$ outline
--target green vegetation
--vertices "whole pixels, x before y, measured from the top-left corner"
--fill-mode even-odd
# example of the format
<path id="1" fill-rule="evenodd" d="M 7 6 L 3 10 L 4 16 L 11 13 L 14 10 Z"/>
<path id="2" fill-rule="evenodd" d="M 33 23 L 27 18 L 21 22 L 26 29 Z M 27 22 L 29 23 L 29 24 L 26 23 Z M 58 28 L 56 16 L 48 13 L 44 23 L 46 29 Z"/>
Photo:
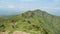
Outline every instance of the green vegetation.
<path id="1" fill-rule="evenodd" d="M 39 10 L 35 10 L 33 11 L 28 11 L 24 13 L 18 15 L 10 16 L 6 17 L 8 16 L 5 17 L 1 17 L 0 20 L 0 32 L 9 31 L 9 34 L 10 34 L 15 30 L 23 31 L 28 32 L 32 34 L 60 34 L 60 17 L 51 15 L 52 14 L 48 14 L 47 12 Z"/>

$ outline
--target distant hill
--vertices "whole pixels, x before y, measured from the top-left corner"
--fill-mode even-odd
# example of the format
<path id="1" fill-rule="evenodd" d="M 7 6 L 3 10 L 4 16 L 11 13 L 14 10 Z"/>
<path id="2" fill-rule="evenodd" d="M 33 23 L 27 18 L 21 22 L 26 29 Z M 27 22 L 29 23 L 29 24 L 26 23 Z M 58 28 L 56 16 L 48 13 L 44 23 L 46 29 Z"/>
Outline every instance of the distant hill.
<path id="1" fill-rule="evenodd" d="M 24 13 L 12 16 L 4 17 L 0 18 L 0 31 L 4 31 L 2 32 L 7 31 L 9 31 L 9 34 L 10 34 L 15 30 L 23 31 L 28 32 L 32 34 L 60 34 L 60 17 L 59 16 L 55 16 L 47 13 L 47 12 L 37 9 L 37 10 L 32 11 L 28 11 Z M 13 27 L 11 23 L 15 24 L 13 25 Z"/>
<path id="2" fill-rule="evenodd" d="M 53 15 L 60 16 L 60 10 L 53 10 L 55 11 L 50 10 L 50 11 L 47 12 Z"/>
<path id="3" fill-rule="evenodd" d="M 0 16 L 4 16 L 11 15 L 16 15 L 22 13 L 22 11 L 21 10 L 9 9 L 0 9 Z"/>

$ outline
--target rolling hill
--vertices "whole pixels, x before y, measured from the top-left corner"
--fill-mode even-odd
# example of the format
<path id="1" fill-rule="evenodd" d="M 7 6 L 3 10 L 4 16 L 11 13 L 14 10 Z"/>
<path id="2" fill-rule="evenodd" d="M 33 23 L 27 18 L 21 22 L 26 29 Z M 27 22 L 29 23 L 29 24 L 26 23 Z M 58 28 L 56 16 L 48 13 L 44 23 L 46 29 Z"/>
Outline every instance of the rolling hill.
<path id="1" fill-rule="evenodd" d="M 24 13 L 12 16 L 7 16 L 9 17 L 5 16 L 7 17 L 0 17 L 0 32 L 10 31 L 9 32 L 9 34 L 12 34 L 14 32 L 12 31 L 18 30 L 19 31 L 23 31 L 33 34 L 60 34 L 60 17 L 59 16 L 55 16 L 47 13 L 47 12 L 37 9 L 37 10 L 32 11 L 28 11 Z"/>

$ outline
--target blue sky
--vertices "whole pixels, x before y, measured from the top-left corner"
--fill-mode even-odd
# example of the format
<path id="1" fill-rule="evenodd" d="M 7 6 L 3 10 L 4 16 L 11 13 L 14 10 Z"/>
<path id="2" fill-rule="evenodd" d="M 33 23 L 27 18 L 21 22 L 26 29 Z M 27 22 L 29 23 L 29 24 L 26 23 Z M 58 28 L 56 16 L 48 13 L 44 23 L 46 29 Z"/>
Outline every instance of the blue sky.
<path id="1" fill-rule="evenodd" d="M 26 10 L 24 11 L 28 10 L 32 10 L 39 9 L 44 10 L 51 13 L 54 12 L 56 13 L 60 11 L 60 0 L 0 0 L 0 9 L 11 9 L 22 10 Z"/>

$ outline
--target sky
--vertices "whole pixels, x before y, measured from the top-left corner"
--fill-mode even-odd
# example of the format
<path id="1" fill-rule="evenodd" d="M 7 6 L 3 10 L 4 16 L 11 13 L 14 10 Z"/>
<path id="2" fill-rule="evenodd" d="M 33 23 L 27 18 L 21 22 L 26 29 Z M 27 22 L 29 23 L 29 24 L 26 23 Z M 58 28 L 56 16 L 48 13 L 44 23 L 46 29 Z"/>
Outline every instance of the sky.
<path id="1" fill-rule="evenodd" d="M 50 13 L 54 13 L 58 14 L 60 11 L 60 0 L 0 0 L 0 9 L 8 9 L 6 10 L 10 9 L 21 10 L 27 11 L 25 10 L 31 10 L 40 9 L 46 11 Z"/>

